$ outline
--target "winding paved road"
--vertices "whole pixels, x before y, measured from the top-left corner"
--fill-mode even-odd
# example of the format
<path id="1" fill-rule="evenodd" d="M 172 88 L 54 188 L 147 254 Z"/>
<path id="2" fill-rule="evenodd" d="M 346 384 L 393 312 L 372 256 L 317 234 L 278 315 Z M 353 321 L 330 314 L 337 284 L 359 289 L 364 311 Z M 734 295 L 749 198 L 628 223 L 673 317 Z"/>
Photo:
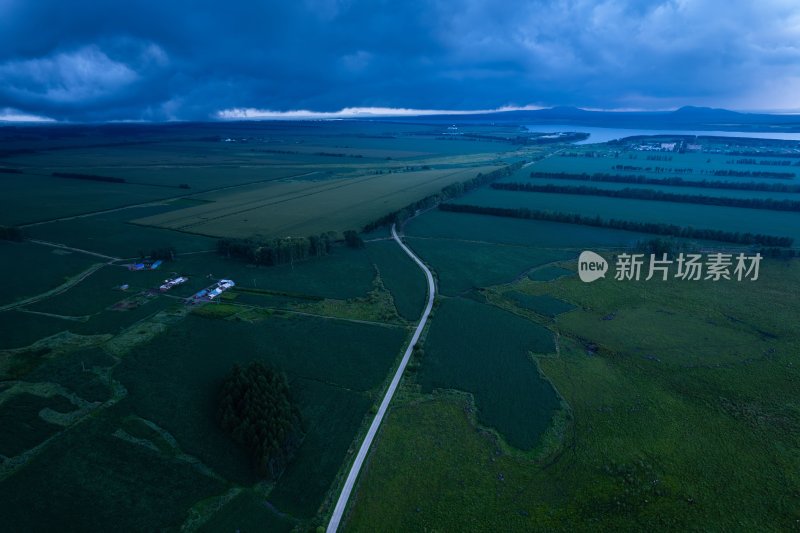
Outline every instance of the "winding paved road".
<path id="1" fill-rule="evenodd" d="M 428 319 L 431 311 L 435 295 L 435 286 L 432 274 L 424 264 L 402 241 L 396 232 L 395 225 L 392 225 L 392 236 L 409 257 L 411 257 L 424 272 L 428 283 L 428 302 L 409 344 L 381 403 L 377 413 L 372 422 L 354 461 L 338 499 L 331 518 L 327 528 L 327 533 L 336 533 L 341 521 L 351 493 L 370 447 L 395 392 L 415 346 Z"/>

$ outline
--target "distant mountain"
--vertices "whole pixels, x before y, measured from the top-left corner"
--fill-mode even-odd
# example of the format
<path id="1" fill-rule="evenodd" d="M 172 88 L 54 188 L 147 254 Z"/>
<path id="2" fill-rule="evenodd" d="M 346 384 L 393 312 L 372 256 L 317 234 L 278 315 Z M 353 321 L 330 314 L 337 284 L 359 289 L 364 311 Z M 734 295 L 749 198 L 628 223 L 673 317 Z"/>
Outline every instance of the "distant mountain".
<path id="1" fill-rule="evenodd" d="M 739 112 L 718 108 L 703 107 L 691 106 L 684 106 L 672 112 L 672 116 L 686 117 L 719 118 L 728 118 L 735 117 L 739 118 L 744 114 Z"/>
<path id="2" fill-rule="evenodd" d="M 550 108 L 532 111 L 518 111 L 518 113 L 534 113 L 540 116 L 550 116 L 562 118 L 565 117 L 585 117 L 594 113 L 577 107 L 567 106 L 558 106 Z M 515 113 L 513 110 L 507 113 Z"/>
<path id="3" fill-rule="evenodd" d="M 545 124 L 643 129 L 723 130 L 730 131 L 755 131 L 800 132 L 800 116 L 758 113 L 744 113 L 724 109 L 705 107 L 685 106 L 673 111 L 592 111 L 574 107 L 559 106 L 545 109 L 533 110 L 500 111 L 473 115 L 451 115 L 416 117 L 410 117 L 404 121 L 430 123 L 447 122 L 465 124 L 478 124 L 487 122 L 526 125 Z"/>

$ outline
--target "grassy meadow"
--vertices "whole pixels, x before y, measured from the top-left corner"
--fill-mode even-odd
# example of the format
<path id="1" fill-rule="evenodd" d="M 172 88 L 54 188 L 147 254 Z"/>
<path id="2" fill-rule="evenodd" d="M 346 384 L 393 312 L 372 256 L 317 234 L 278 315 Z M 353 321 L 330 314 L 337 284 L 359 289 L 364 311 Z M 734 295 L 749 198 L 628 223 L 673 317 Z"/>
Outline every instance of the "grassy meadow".
<path id="1" fill-rule="evenodd" d="M 469 305 L 509 314 L 528 331 L 547 330 L 555 341 L 554 350 L 535 351 L 532 360 L 561 403 L 535 442 L 540 453 L 524 453 L 525 447 L 488 422 L 481 405 L 488 397 L 505 405 L 508 419 L 524 393 L 504 398 L 517 376 L 510 371 L 494 390 L 471 390 L 463 379 L 456 387 L 424 378 L 443 371 L 440 354 L 430 355 L 445 337 L 458 353 L 445 368 L 454 376 L 464 375 L 475 365 L 470 349 L 482 347 L 471 331 L 477 329 L 495 344 L 485 353 L 502 353 L 501 347 L 522 337 L 498 330 L 499 319 L 483 320 L 490 328 L 464 319 L 448 320 L 447 306 L 458 299 L 442 298 L 414 373 L 408 377 L 386 421 L 349 509 L 345 531 L 418 531 L 422 530 L 525 531 L 737 530 L 787 531 L 800 524 L 800 455 L 800 397 L 797 392 L 800 309 L 792 297 L 800 283 L 800 260 L 763 259 L 758 281 L 615 281 L 612 275 L 588 285 L 577 278 L 575 257 L 582 248 L 599 251 L 609 258 L 648 235 L 590 227 L 431 210 L 405 225 L 410 243 L 437 272 L 443 295 L 453 291 L 452 274 L 472 264 L 480 275 L 464 276 L 460 289 L 471 285 Z M 795 214 L 749 209 L 497 190 L 482 188 L 460 198 L 457 202 L 498 207 L 521 207 L 607 217 L 796 236 Z M 722 153 L 670 154 L 627 151 L 623 145 L 570 147 L 523 169 L 502 181 L 532 182 L 530 171 L 625 173 L 612 168 L 619 164 L 652 167 L 627 173 L 713 180 L 716 170 L 791 171 L 796 167 L 738 163 L 740 157 Z M 499 264 L 515 270 L 501 253 L 484 253 L 475 241 L 483 246 L 514 245 L 539 253 L 542 260 L 505 277 L 489 275 Z M 500 365 L 484 356 L 481 383 Z M 682 242 L 680 246 L 726 249 L 722 243 Z M 459 325 L 459 333 L 436 337 L 448 321 Z M 735 197 L 771 197 L 736 190 Z M 691 189 L 699 194 L 717 194 L 709 189 Z M 463 258 L 445 245 L 463 248 Z M 531 426 L 517 420 L 516 431 Z M 558 261 L 557 252 L 574 254 Z"/>
<path id="2" fill-rule="evenodd" d="M 392 411 L 359 489 L 347 531 L 388 531 L 387 523 L 401 530 L 457 528 L 484 530 L 530 531 L 539 529 L 567 531 L 664 529 L 687 530 L 714 524 L 722 529 L 792 530 L 798 519 L 797 449 L 800 433 L 797 388 L 797 305 L 780 296 L 800 285 L 800 263 L 796 261 L 764 263 L 760 282 L 682 284 L 657 281 L 630 283 L 603 280 L 587 286 L 571 276 L 552 281 L 521 280 L 489 290 L 499 297 L 510 288 L 524 295 L 557 297 L 578 307 L 549 321 L 549 327 L 559 338 L 558 355 L 537 357 L 542 372 L 569 405 L 570 413 L 558 453 L 543 463 L 506 452 L 495 436 L 482 430 L 482 421 L 464 397 L 419 393 L 410 387 Z"/>
<path id="3" fill-rule="evenodd" d="M 794 184 L 799 178 L 717 177 L 714 172 L 795 172 L 794 158 L 725 153 L 753 148 L 708 141 L 701 153 L 643 152 L 630 143 L 580 146 L 521 144 L 519 126 L 464 124 L 457 135 L 446 135 L 448 123 L 296 122 L 41 127 L 15 133 L 0 129 L 0 166 L 20 173 L 0 173 L 0 225 L 21 225 L 25 242 L 0 241 L 0 271 L 9 282 L 0 299 L 0 517 L 12 531 L 115 529 L 129 531 L 313 531 L 325 526 L 345 474 L 426 302 L 425 276 L 381 227 L 362 235 L 364 248 L 336 242 L 328 255 L 267 268 L 217 254 L 217 237 L 297 237 L 355 229 L 459 182 L 514 162 L 535 160 L 502 181 L 532 183 L 531 172 L 603 173 Z M 433 271 L 439 291 L 433 312 L 366 461 L 342 525 L 345 531 L 505 531 L 700 530 L 787 531 L 800 524 L 800 412 L 798 350 L 800 260 L 765 259 L 757 282 L 617 282 L 611 276 L 588 285 L 577 280 L 575 259 L 586 248 L 610 257 L 653 235 L 580 225 L 440 211 L 433 207 L 398 225 L 407 243 Z M 221 430 L 216 417 L 217 388 L 233 365 L 257 360 L 285 372 L 307 433 L 286 471 L 270 482 L 256 477 L 246 451 Z M 497 190 L 485 185 L 453 201 L 492 207 L 524 207 L 594 216 L 800 237 L 798 213 L 627 199 Z M 130 272 L 125 264 L 162 247 L 176 253 L 156 271 Z M 225 277 L 237 285 L 212 303 L 187 304 L 187 297 Z M 688 188 L 685 192 L 744 198 L 794 198 L 794 193 Z M 180 275 L 190 278 L 164 294 L 156 289 L 164 279 Z M 681 241 L 687 248 L 726 248 L 722 243 Z M 684 188 L 647 185 L 659 191 L 682 192 Z M 80 179 L 53 177 L 54 172 L 85 175 Z"/>

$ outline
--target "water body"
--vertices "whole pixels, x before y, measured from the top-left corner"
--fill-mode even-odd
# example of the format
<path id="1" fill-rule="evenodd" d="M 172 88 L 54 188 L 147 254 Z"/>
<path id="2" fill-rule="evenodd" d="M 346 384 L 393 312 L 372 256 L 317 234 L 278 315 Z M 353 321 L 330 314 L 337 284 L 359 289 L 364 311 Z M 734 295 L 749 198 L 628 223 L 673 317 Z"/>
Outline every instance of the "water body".
<path id="1" fill-rule="evenodd" d="M 589 138 L 573 144 L 589 144 L 606 142 L 632 136 L 653 135 L 684 135 L 757 138 L 762 139 L 795 140 L 800 142 L 800 133 L 775 132 L 709 131 L 692 130 L 636 129 L 614 128 L 574 125 L 557 125 L 545 124 L 543 125 L 526 125 L 527 129 L 532 132 L 550 133 L 559 132 L 580 132 L 589 133 Z"/>

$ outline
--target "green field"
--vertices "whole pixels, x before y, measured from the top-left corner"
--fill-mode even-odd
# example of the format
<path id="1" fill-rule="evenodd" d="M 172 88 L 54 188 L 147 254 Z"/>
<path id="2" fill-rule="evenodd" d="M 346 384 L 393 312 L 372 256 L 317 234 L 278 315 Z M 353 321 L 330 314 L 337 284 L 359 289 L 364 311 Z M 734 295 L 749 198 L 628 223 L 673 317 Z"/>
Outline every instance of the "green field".
<path id="1" fill-rule="evenodd" d="M 508 257 L 483 249 L 502 243 L 545 253 L 625 247 L 647 237 L 633 232 L 610 232 L 598 228 L 432 211 L 407 223 L 405 230 L 413 247 L 435 269 L 443 294 L 478 287 L 467 294 L 483 303 L 447 298 L 436 313 L 413 379 L 408 378 L 384 426 L 349 511 L 346 531 L 444 530 L 533 531 L 701 530 L 706 529 L 784 531 L 800 524 L 800 480 L 796 450 L 800 442 L 797 352 L 799 308 L 791 297 L 800 282 L 800 261 L 764 260 L 758 282 L 619 282 L 610 277 L 588 285 L 575 276 L 574 254 L 560 264 L 555 255 L 540 268 L 511 267 Z M 565 402 L 548 428 L 526 442 L 543 453 L 522 455 L 519 444 L 486 421 L 479 396 L 462 381 L 448 395 L 425 383 L 425 376 L 447 372 L 466 375 L 475 363 L 468 355 L 488 337 L 496 344 L 483 350 L 496 355 L 505 343 L 521 337 L 501 330 L 499 318 L 472 321 L 447 315 L 447 306 L 456 301 L 506 314 L 488 303 L 516 313 L 525 330 L 549 329 L 556 338 L 556 355 L 535 356 L 541 374 Z M 519 207 L 739 231 L 798 236 L 794 213 L 496 190 L 481 187 L 456 202 L 497 207 Z M 738 180 L 713 176 L 714 170 L 792 171 L 793 166 L 738 165 L 726 154 L 672 154 L 622 153 L 617 159 L 611 147 L 570 147 L 563 152 L 598 152 L 597 158 L 552 156 L 503 180 L 525 181 L 531 171 L 616 173 L 614 164 L 662 166 L 670 170 L 627 171 L 652 177 L 678 175 L 685 179 Z M 504 399 L 497 419 L 511 420 L 523 392 Z M 454 350 L 446 366 L 430 354 L 438 343 Z M 468 264 L 485 273 L 505 266 L 507 275 L 481 276 L 465 271 Z M 477 383 L 490 383 L 494 368 L 482 368 Z M 720 191 L 735 197 L 766 197 L 770 194 Z M 503 372 L 505 393 L 513 388 L 508 380 L 518 372 Z M 458 324 L 458 330 L 437 336 L 446 323 Z M 717 191 L 690 189 L 696 193 L 716 195 Z M 512 431 L 527 427 L 517 419 Z"/>
<path id="2" fill-rule="evenodd" d="M 550 281 L 565 276 L 575 274 L 571 270 L 556 266 L 546 266 L 531 271 L 528 275 L 529 279 L 536 281 Z"/>
<path id="3" fill-rule="evenodd" d="M 588 186 L 611 190 L 619 190 L 627 188 L 645 188 L 666 193 L 694 195 L 701 195 L 730 198 L 777 199 L 796 200 L 800 199 L 800 194 L 795 192 L 781 192 L 750 190 L 744 190 L 660 185 L 610 182 L 573 180 L 546 178 L 538 178 L 532 179 L 521 177 L 517 179 L 504 178 L 502 182 L 512 182 L 539 185 L 548 184 L 566 186 Z M 716 178 L 709 176 L 702 177 L 710 182 L 723 181 L 738 181 L 750 183 L 753 179 L 741 178 L 737 179 L 724 177 Z M 793 184 L 785 180 L 764 180 L 759 178 L 757 183 L 764 181 L 776 183 Z M 659 178 L 659 176 L 647 176 L 654 178 Z"/>
<path id="4" fill-rule="evenodd" d="M 103 402 L 109 400 L 112 394 L 111 387 L 101 376 L 102 372 L 114 365 L 115 360 L 99 348 L 75 351 L 55 357 L 45 358 L 44 362 L 33 371 L 24 375 L 25 380 L 31 382 L 46 382 L 57 383 L 87 402 Z"/>
<path id="5" fill-rule="evenodd" d="M 153 271 L 131 272 L 126 268 L 114 265 L 108 265 L 103 267 L 65 292 L 26 307 L 29 310 L 76 317 L 96 314 L 115 303 L 128 297 L 137 292 L 160 284 L 164 278 L 164 272 Z M 129 284 L 130 288 L 126 292 L 119 289 L 122 284 Z"/>
<path id="6" fill-rule="evenodd" d="M 428 237 L 440 239 L 455 239 L 467 241 L 477 241 L 538 247 L 543 248 L 584 248 L 592 246 L 630 246 L 638 240 L 650 238 L 647 234 L 602 228 L 588 228 L 575 225 L 546 221 L 514 219 L 467 213 L 456 213 L 434 210 L 412 220 L 405 225 L 405 233 L 411 237 Z"/>
<path id="7" fill-rule="evenodd" d="M 11 349 L 25 347 L 41 339 L 68 329 L 75 323 L 56 318 L 28 313 L 20 311 L 5 311 L 0 314 L 3 324 L 9 326 L 0 339 L 0 349 Z"/>
<path id="8" fill-rule="evenodd" d="M 22 137 L 4 136 L 3 167 L 22 171 L 0 178 L 0 224 L 26 224 L 24 236 L 110 257 L 30 243 L 0 243 L 5 279 L 11 281 L 1 304 L 39 297 L 0 314 L 6 328 L 0 344 L 0 413 L 6 429 L 0 439 L 0 513 L 11 530 L 44 530 L 59 522 L 71 529 L 189 530 L 313 528 L 324 521 L 334 485 L 408 335 L 403 319 L 416 320 L 426 298 L 424 277 L 394 242 L 370 243 L 366 249 L 352 250 L 337 244 L 329 256 L 275 267 L 257 267 L 216 255 L 216 239 L 190 233 L 198 228 L 163 228 L 137 223 L 150 218 L 174 219 L 197 213 L 215 236 L 287 236 L 354 229 L 459 182 L 541 150 L 481 139 L 438 139 L 441 126 L 367 123 L 168 125 L 145 131 L 135 127 L 77 128 L 34 130 Z M 235 361 L 266 360 L 288 374 L 308 432 L 295 460 L 275 484 L 257 483 L 246 456 L 217 426 L 214 413 L 216 386 Z M 222 305 L 186 309 L 183 299 L 221 278 L 234 279 L 241 290 L 226 293 Z M 178 254 L 156 271 L 130 272 L 123 264 L 166 246 Z M 190 280 L 165 294 L 147 292 L 179 273 Z M 53 177 L 54 172 L 120 178 L 124 183 Z M 475 133 L 515 129 L 473 127 Z M 120 258 L 91 272 L 89 267 Z"/>
<path id="9" fill-rule="evenodd" d="M 295 524 L 292 520 L 279 515 L 256 493 L 252 491 L 244 491 L 229 502 L 208 521 L 202 525 L 199 531 L 210 533 L 221 531 L 238 531 L 242 533 L 255 533 L 260 531 L 279 532 L 290 532 Z"/>
<path id="10" fill-rule="evenodd" d="M 572 253 L 560 250 L 542 249 L 533 247 L 504 245 L 488 243 L 438 239 L 418 238 L 408 238 L 409 246 L 438 273 L 441 292 L 446 295 L 457 295 L 478 287 L 497 284 L 510 281 L 520 276 L 533 267 L 570 257 Z"/>
<path id="11" fill-rule="evenodd" d="M 170 189 L 140 185 L 93 182 L 55 178 L 48 175 L 13 175 L 3 175 L 0 179 L 0 224 L 11 225 L 18 225 L 50 220 L 60 217 L 73 216 L 91 212 L 144 203 L 180 195 L 182 191 L 178 189 Z"/>
<path id="12" fill-rule="evenodd" d="M 217 425 L 214 415 L 216 391 L 221 380 L 233 364 L 259 360 L 275 365 L 287 373 L 309 431 L 297 457 L 280 479 L 274 491 L 275 504 L 282 510 L 306 518 L 313 517 L 340 466 L 357 429 L 372 402 L 370 392 L 381 384 L 400 350 L 405 330 L 313 318 L 271 318 L 250 324 L 246 322 L 197 318 L 189 316 L 150 343 L 134 350 L 115 370 L 115 377 L 124 384 L 137 414 L 156 423 L 171 433 L 186 452 L 196 456 L 219 474 L 238 483 L 255 482 L 243 450 L 233 450 L 228 438 Z"/>
<path id="13" fill-rule="evenodd" d="M 532 171 L 541 172 L 601 173 L 636 175 L 645 175 L 649 177 L 679 176 L 685 179 L 721 179 L 735 181 L 748 181 L 754 178 L 722 177 L 714 176 L 715 171 L 730 170 L 758 172 L 770 171 L 800 174 L 800 168 L 796 166 L 768 166 L 756 164 L 737 164 L 736 161 L 746 159 L 742 156 L 705 152 L 701 153 L 649 152 L 617 147 L 610 145 L 591 146 L 570 148 L 560 153 L 542 160 L 518 173 L 516 177 L 527 177 Z M 793 164 L 797 160 L 789 158 L 776 158 L 760 156 L 747 156 L 747 159 L 778 161 L 787 161 Z M 760 181 L 786 183 L 786 180 L 769 178 L 756 178 Z M 636 167 L 631 169 L 615 169 L 617 165 Z M 569 154 L 577 154 L 579 157 L 570 157 Z M 586 157 L 587 152 L 595 157 Z"/>
<path id="14" fill-rule="evenodd" d="M 70 278 L 84 271 L 100 259 L 82 254 L 61 250 L 28 242 L 16 243 L 0 240 L 0 275 L 3 279 L 8 280 L 0 297 L 0 305 L 6 304 L 43 293 L 58 287 Z"/>
<path id="15" fill-rule="evenodd" d="M 480 166 L 469 168 L 426 170 L 375 174 L 371 173 L 357 173 L 351 177 L 318 181 L 284 181 L 246 187 L 234 191 L 197 196 L 209 203 L 164 214 L 138 219 L 136 223 L 145 225 L 215 236 L 249 237 L 255 234 L 270 238 L 283 237 L 303 237 L 328 231 L 342 232 L 349 229 L 358 229 L 388 213 L 398 210 L 451 184 L 472 179 L 479 173 L 487 173 L 500 167 L 494 166 Z M 312 212 L 316 215 L 311 219 L 308 212 Z"/>
<path id="16" fill-rule="evenodd" d="M 484 206 L 531 209 L 580 214 L 586 216 L 646 222 L 661 222 L 706 229 L 716 229 L 728 231 L 760 233 L 793 238 L 796 243 L 800 242 L 800 213 L 767 211 L 766 210 L 657 201 L 644 201 L 629 199 L 571 195 L 567 194 L 533 193 L 488 189 L 481 189 L 460 198 L 456 203 Z"/>
<path id="17" fill-rule="evenodd" d="M 424 306 L 427 289 L 424 276 L 420 269 L 394 241 L 377 241 L 368 244 L 368 254 L 376 266 L 384 284 L 391 293 L 396 308 L 399 314 L 406 319 L 412 321 L 418 319 Z"/>
<path id="18" fill-rule="evenodd" d="M 508 444 L 526 451 L 534 447 L 550 424 L 554 412 L 559 406 L 558 398 L 548 382 L 541 378 L 530 353 L 544 354 L 554 351 L 552 336 L 548 330 L 502 310 L 468 300 L 455 298 L 445 300 L 439 308 L 424 346 L 425 351 L 418 379 L 424 393 L 437 389 L 456 389 L 474 394 L 479 423 L 496 430 Z M 491 324 L 494 334 L 490 336 L 484 334 L 486 324 Z"/>
<path id="19" fill-rule="evenodd" d="M 175 293 L 189 295 L 194 288 L 199 289 L 208 285 L 207 275 L 215 279 L 224 278 L 233 279 L 242 287 L 286 292 L 301 295 L 308 295 L 339 299 L 354 298 L 365 295 L 370 289 L 375 275 L 375 269 L 366 250 L 355 250 L 343 247 L 336 247 L 330 255 L 311 259 L 293 264 L 287 264 L 270 267 L 257 267 L 237 259 L 229 259 L 214 253 L 181 256 L 175 261 L 167 264 L 162 268 L 173 270 L 190 276 L 190 282 Z"/>
<path id="20" fill-rule="evenodd" d="M 154 249 L 172 247 L 178 253 L 192 252 L 215 249 L 217 241 L 206 237 L 161 229 L 140 227 L 129 223 L 128 221 L 150 214 L 176 210 L 199 203 L 186 200 L 177 200 L 155 205 L 125 209 L 91 216 L 47 223 L 27 228 L 26 233 L 32 238 L 50 242 L 54 242 L 115 257 L 126 258 L 138 257 L 141 253 L 148 254 Z"/>
<path id="21" fill-rule="evenodd" d="M 62 412 L 68 412 L 73 410 L 74 406 L 62 396 L 47 398 L 24 393 L 14 396 L 0 404 L 0 416 L 4 422 L 0 431 L 0 456 L 13 457 L 40 443 L 57 432 L 61 428 L 42 419 L 39 413 L 46 408 L 52 409 Z"/>
<path id="22" fill-rule="evenodd" d="M 679 285 L 657 281 L 642 283 L 603 281 L 588 285 L 569 277 L 545 283 L 521 280 L 512 286 L 528 293 L 549 294 L 572 301 L 582 309 L 557 317 L 555 331 L 562 333 L 559 356 L 538 358 L 540 367 L 569 405 L 572 415 L 563 449 L 545 467 L 502 452 L 492 438 L 475 427 L 477 422 L 459 397 L 430 397 L 410 391 L 391 413 L 361 486 L 346 530 L 365 531 L 407 530 L 454 528 L 516 531 L 547 530 L 571 531 L 664 529 L 689 531 L 712 523 L 724 530 L 790 531 L 800 518 L 798 458 L 794 451 L 800 443 L 796 358 L 798 307 L 782 296 L 800 285 L 800 261 L 766 263 L 759 283 Z M 598 345 L 591 353 L 584 348 L 589 341 Z M 615 319 L 601 319 L 615 311 Z"/>
<path id="23" fill-rule="evenodd" d="M 536 161 L 502 180 L 531 183 L 530 172 L 598 172 L 694 179 L 794 184 L 800 179 L 715 177 L 714 171 L 792 172 L 800 166 L 736 162 L 754 145 L 704 140 L 702 154 L 637 151 L 640 140 L 607 145 L 525 144 L 519 124 L 459 124 L 458 136 L 434 120 L 428 122 L 328 121 L 47 127 L 0 130 L 2 167 L 23 173 L 0 173 L 0 224 L 23 224 L 24 237 L 54 244 L 0 242 L 0 270 L 6 283 L 0 310 L 0 529 L 12 531 L 315 531 L 325 526 L 351 463 L 427 300 L 425 276 L 382 226 L 362 235 L 364 248 L 335 241 L 328 255 L 271 267 L 255 265 L 217 253 L 217 237 L 299 237 L 358 228 L 455 184 L 513 162 Z M 346 531 L 790 531 L 800 525 L 800 369 L 798 365 L 800 260 L 764 259 L 758 281 L 615 281 L 612 274 L 589 285 L 575 275 L 579 251 L 593 249 L 610 260 L 622 250 L 643 249 L 652 235 L 580 225 L 440 211 L 429 202 L 417 213 L 404 212 L 396 228 L 437 279 L 436 302 L 358 479 L 341 528 Z M 221 429 L 216 413 L 220 383 L 234 365 L 256 360 L 286 374 L 306 435 L 283 474 L 271 481 L 257 478 L 247 451 Z M 484 186 L 449 201 L 495 207 L 523 207 L 621 219 L 800 238 L 800 214 L 788 212 L 571 195 L 503 191 Z M 650 186 L 668 192 L 747 198 L 792 198 L 798 194 Z M 177 254 L 155 271 L 130 272 L 125 264 L 166 246 Z M 224 277 L 237 283 L 213 302 L 189 304 L 186 299 Z M 125 183 L 55 178 L 52 171 L 123 178 Z M 723 244 L 683 240 L 667 244 L 682 250 L 719 249 Z M 190 279 L 165 293 L 153 289 L 177 274 Z M 592 182 L 591 186 L 618 188 L 630 185 Z"/>
<path id="24" fill-rule="evenodd" d="M 194 502 L 216 495 L 224 490 L 223 484 L 193 468 L 190 463 L 157 453 L 145 446 L 129 442 L 113 435 L 119 424 L 110 412 L 104 416 L 91 418 L 67 431 L 52 443 L 23 469 L 0 483 L 0 504 L 5 528 L 14 531 L 50 531 L 55 523 L 76 530 L 155 530 L 164 528 L 179 529 L 187 512 Z"/>
<path id="25" fill-rule="evenodd" d="M 515 304 L 520 307 L 548 317 L 553 317 L 571 310 L 575 308 L 573 305 L 548 295 L 532 295 L 523 293 L 516 291 L 511 291 L 503 295 Z"/>

